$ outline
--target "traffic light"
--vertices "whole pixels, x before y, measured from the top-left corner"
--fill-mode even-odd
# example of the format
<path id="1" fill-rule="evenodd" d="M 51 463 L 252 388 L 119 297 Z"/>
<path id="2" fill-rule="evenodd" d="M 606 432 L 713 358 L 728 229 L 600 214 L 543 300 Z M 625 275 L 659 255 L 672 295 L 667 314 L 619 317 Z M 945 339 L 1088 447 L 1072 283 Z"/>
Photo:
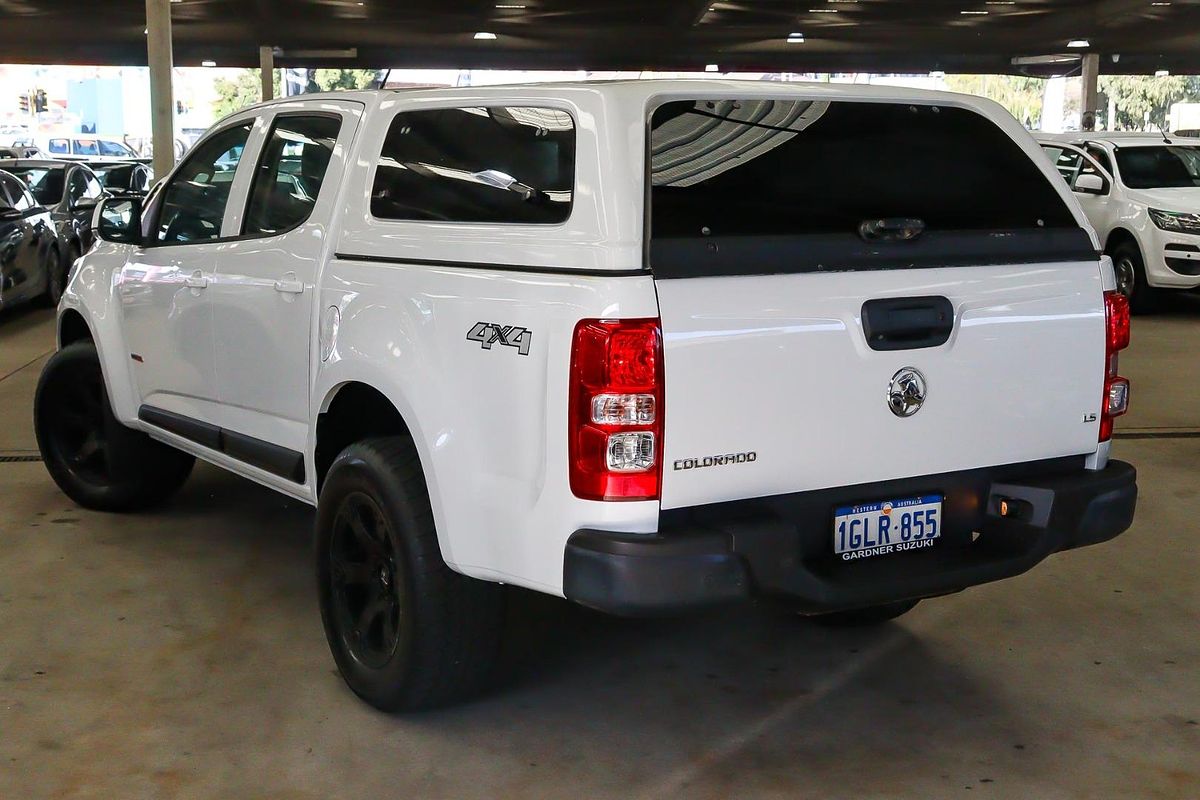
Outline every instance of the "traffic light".
<path id="1" fill-rule="evenodd" d="M 34 98 L 35 112 L 43 112 L 48 110 L 48 101 L 46 91 L 41 89 L 37 89 Z"/>
<path id="2" fill-rule="evenodd" d="M 22 93 L 19 97 L 19 108 L 22 114 L 30 114 L 30 97 L 28 93 Z"/>

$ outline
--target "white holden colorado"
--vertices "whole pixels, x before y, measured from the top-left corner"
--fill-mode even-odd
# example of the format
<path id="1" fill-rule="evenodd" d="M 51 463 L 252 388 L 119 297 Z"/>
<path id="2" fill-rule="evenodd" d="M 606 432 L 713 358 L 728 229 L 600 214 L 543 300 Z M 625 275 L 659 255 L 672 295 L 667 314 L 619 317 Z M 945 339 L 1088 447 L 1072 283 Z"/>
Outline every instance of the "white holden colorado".
<path id="1" fill-rule="evenodd" d="M 132 510 L 162 500 L 183 483 L 196 456 L 316 506 L 316 565 L 324 627 L 339 670 L 355 693 L 382 709 L 410 709 L 451 702 L 484 686 L 498 646 L 504 583 L 529 588 L 623 615 L 676 612 L 754 596 L 785 598 L 797 611 L 840 624 L 890 619 L 925 599 L 1021 573 L 1054 552 L 1110 539 L 1131 525 L 1137 493 L 1133 467 L 1108 458 L 1114 418 L 1126 409 L 1129 383 L 1117 373 L 1117 353 L 1128 343 L 1128 308 L 1078 204 L 1029 136 L 996 105 L 978 98 L 875 87 L 649 81 L 316 95 L 253 106 L 218 123 L 147 200 L 107 199 L 95 214 L 100 243 L 80 261 L 59 309 L 59 351 L 47 365 L 36 396 L 36 432 L 50 475 L 81 506 Z"/>
<path id="2" fill-rule="evenodd" d="M 1044 150 L 1069 185 L 1099 237 L 1105 252 L 1113 259 L 1117 290 L 1126 296 L 1135 312 L 1153 309 L 1158 295 L 1167 290 L 1194 290 L 1200 287 L 1200 140 L 1145 133 L 1077 132 L 1068 134 L 1038 134 Z"/>

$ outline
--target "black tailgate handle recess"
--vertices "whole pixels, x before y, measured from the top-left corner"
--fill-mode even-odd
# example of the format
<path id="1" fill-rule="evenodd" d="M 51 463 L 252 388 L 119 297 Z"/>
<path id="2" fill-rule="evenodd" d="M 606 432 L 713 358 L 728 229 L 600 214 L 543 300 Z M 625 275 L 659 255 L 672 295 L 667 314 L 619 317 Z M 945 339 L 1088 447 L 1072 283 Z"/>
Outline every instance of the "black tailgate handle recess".
<path id="1" fill-rule="evenodd" d="M 919 349 L 943 345 L 949 338 L 954 328 L 954 309 L 950 301 L 944 296 L 922 296 L 876 299 L 867 301 L 863 304 L 861 313 L 862 323 L 868 346 L 875 351 L 889 351 Z"/>
<path id="2" fill-rule="evenodd" d="M 863 220 L 858 227 L 859 236 L 865 241 L 912 241 L 920 237 L 924 231 L 926 226 L 924 221 L 918 218 L 883 218 Z"/>

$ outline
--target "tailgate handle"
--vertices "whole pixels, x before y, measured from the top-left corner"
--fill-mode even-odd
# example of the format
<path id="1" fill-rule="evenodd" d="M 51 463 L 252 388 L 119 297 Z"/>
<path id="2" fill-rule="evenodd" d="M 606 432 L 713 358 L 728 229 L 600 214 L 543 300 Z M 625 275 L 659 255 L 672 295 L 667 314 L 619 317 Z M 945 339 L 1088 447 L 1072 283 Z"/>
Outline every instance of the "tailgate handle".
<path id="1" fill-rule="evenodd" d="M 875 351 L 888 351 L 918 349 L 938 346 L 945 343 L 949 338 L 954 326 L 954 312 L 952 303 L 944 296 L 922 296 L 867 300 L 862 307 L 862 323 L 868 346 Z"/>

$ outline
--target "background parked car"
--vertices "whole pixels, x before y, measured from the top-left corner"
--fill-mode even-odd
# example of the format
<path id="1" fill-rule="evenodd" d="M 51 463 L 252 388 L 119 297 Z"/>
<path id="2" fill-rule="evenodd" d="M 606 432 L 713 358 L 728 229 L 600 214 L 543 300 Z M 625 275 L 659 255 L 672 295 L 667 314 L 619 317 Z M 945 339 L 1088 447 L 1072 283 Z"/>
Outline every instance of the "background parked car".
<path id="1" fill-rule="evenodd" d="M 12 159 L 35 158 L 40 157 L 40 151 L 36 146 L 28 145 L 14 145 L 0 147 L 0 159 Z"/>
<path id="2" fill-rule="evenodd" d="M 137 162 L 90 161 L 85 163 L 94 173 L 107 194 L 127 196 L 131 195 L 142 196 L 146 194 L 153 183 L 152 171 L 148 165 Z"/>
<path id="3" fill-rule="evenodd" d="M 51 158 L 76 160 L 101 158 L 106 159 L 145 161 L 140 155 L 125 143 L 115 138 L 81 134 L 74 134 L 49 138 L 43 150 Z"/>
<path id="4" fill-rule="evenodd" d="M 39 205 L 21 180 L 10 173 L 0 170 L 0 308 L 42 297 L 56 306 L 66 284 L 68 264 L 55 234 L 50 212 Z"/>
<path id="5" fill-rule="evenodd" d="M 19 179 L 32 195 L 36 203 L 49 211 L 55 234 L 60 244 L 59 250 L 69 268 L 79 256 L 92 246 L 93 238 L 91 222 L 97 201 L 105 195 L 103 187 L 95 174 L 85 163 L 40 159 L 30 160 L 0 161 L 0 167 Z"/>
<path id="6" fill-rule="evenodd" d="M 1144 133 L 1078 132 L 1069 134 L 1038 134 L 1044 151 L 1071 188 L 1100 239 L 1105 253 L 1112 257 L 1119 291 L 1127 296 L 1135 312 L 1150 310 L 1162 290 L 1188 290 L 1200 287 L 1200 140 Z"/>

